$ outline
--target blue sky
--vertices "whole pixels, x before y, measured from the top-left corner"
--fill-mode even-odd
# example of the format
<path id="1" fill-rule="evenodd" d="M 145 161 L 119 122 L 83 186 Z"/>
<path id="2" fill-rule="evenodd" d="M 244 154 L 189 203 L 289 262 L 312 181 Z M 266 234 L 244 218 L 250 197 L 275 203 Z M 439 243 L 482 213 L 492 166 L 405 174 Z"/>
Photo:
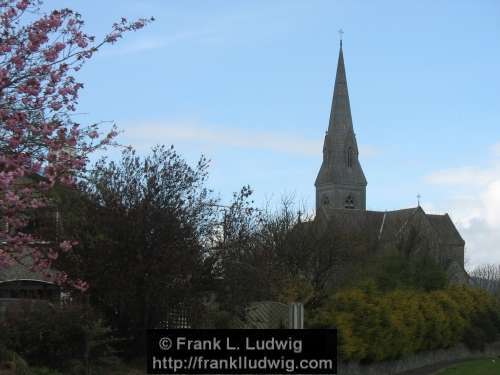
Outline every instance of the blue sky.
<path id="1" fill-rule="evenodd" d="M 470 266 L 487 262 L 500 262 L 500 2 L 493 0 L 471 1 L 299 1 L 259 0 L 81 1 L 49 0 L 46 8 L 68 6 L 80 12 L 86 21 L 88 31 L 98 36 L 104 34 L 113 22 L 123 16 L 130 18 L 154 16 L 156 21 L 141 31 L 128 35 L 116 45 L 107 47 L 83 69 L 79 78 L 85 85 L 80 102 L 78 119 L 81 123 L 112 120 L 125 132 L 119 139 L 145 153 L 153 143 L 173 144 L 189 160 L 195 161 L 202 152 L 212 160 L 210 184 L 227 201 L 244 183 L 253 186 L 258 204 L 290 193 L 313 208 L 314 204 L 314 180 L 320 165 L 323 135 L 327 127 L 339 45 L 338 28 L 344 29 L 344 54 L 354 126 L 360 148 L 360 159 L 368 181 L 367 208 L 376 210 L 395 209 L 415 206 L 417 193 L 422 194 L 422 205 L 428 212 L 449 213 L 467 242 L 467 255 Z"/>

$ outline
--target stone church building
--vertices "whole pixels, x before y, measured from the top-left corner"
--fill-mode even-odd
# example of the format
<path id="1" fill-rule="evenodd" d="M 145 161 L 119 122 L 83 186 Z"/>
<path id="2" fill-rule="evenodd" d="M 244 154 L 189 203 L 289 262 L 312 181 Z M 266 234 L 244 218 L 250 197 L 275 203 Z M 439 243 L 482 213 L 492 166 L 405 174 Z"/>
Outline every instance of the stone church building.
<path id="1" fill-rule="evenodd" d="M 465 243 L 448 214 L 441 215 L 427 214 L 420 206 L 393 211 L 366 211 L 366 193 L 367 181 L 358 157 L 359 153 L 352 121 L 345 67 L 341 41 L 328 129 L 324 139 L 323 160 L 315 182 L 316 194 L 316 216 L 315 221 L 332 230 L 360 229 L 370 237 L 378 240 L 382 247 L 388 247 L 409 236 L 412 230 L 417 231 L 423 239 L 421 246 L 425 246 L 434 258 L 446 268 L 450 281 L 454 283 L 467 283 L 469 278 L 464 269 L 464 249 Z"/>

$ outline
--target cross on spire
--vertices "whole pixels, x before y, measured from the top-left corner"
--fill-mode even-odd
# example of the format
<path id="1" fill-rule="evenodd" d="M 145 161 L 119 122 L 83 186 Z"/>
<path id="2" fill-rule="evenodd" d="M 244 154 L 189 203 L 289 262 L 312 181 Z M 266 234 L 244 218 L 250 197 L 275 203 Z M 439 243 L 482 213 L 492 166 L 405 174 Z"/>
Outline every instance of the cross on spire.
<path id="1" fill-rule="evenodd" d="M 340 47 L 342 47 L 342 41 L 344 32 L 342 28 L 338 30 L 340 41 Z"/>
<path id="2" fill-rule="evenodd" d="M 421 196 L 419 192 L 417 195 L 417 202 L 419 208 L 420 206 L 420 202 Z"/>

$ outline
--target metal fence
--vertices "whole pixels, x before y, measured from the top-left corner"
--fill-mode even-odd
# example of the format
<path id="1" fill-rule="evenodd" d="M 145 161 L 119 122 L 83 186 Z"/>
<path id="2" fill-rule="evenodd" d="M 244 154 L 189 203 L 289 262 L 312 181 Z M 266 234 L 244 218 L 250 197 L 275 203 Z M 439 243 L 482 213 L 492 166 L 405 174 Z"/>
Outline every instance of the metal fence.
<path id="1" fill-rule="evenodd" d="M 249 304 L 245 309 L 243 315 L 239 318 L 232 321 L 231 328 L 254 329 L 275 329 L 290 328 L 299 329 L 303 328 L 303 305 L 299 303 L 286 304 L 274 301 L 259 301 Z M 164 317 L 157 326 L 157 328 L 174 329 L 193 328 L 193 313 L 188 305 L 180 303 L 167 310 Z M 210 326 L 210 322 L 205 321 L 203 326 Z"/>

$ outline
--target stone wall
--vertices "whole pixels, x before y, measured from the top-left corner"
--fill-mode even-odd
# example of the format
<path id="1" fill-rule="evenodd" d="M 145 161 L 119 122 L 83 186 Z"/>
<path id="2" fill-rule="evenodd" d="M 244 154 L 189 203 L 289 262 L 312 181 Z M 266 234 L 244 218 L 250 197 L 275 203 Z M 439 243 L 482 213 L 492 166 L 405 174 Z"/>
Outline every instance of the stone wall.
<path id="1" fill-rule="evenodd" d="M 487 345 L 485 352 L 475 351 L 471 351 L 462 345 L 447 349 L 418 353 L 399 360 L 381 362 L 370 365 L 360 365 L 357 363 L 339 364 L 337 373 L 343 375 L 392 375 L 430 365 L 442 363 L 444 367 L 447 363 L 455 361 L 488 357 L 500 357 L 500 341 Z"/>

